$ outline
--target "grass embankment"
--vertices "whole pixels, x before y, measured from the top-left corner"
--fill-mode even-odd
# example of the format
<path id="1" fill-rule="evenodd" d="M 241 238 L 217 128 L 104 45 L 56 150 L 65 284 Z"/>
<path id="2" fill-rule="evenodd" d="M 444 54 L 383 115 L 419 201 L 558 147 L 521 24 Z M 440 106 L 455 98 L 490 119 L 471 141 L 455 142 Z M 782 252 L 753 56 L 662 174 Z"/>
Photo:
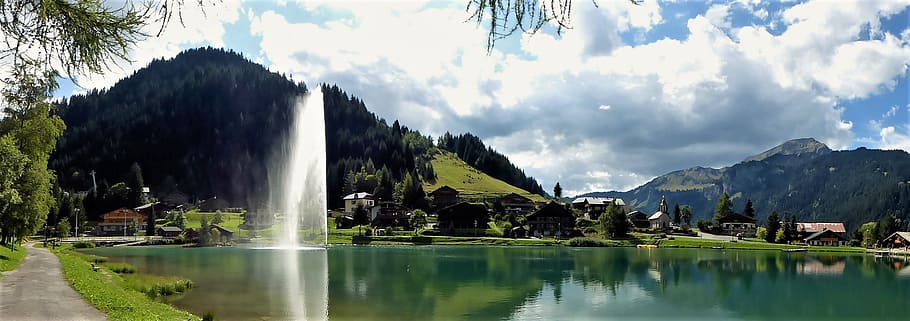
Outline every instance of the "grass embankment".
<path id="1" fill-rule="evenodd" d="M 21 246 L 15 246 L 15 244 L 12 248 L 4 246 L 0 246 L 0 272 L 10 271 L 14 269 L 19 266 L 26 255 L 26 249 Z M 0 278 L 2 278 L 2 274 L 0 274 Z"/>
<path id="2" fill-rule="evenodd" d="M 677 238 L 670 240 L 662 240 L 659 245 L 662 248 L 716 248 L 746 250 L 783 250 L 806 249 L 811 252 L 829 252 L 852 253 L 864 253 L 865 249 L 854 247 L 837 247 L 815 246 L 808 247 L 795 245 L 777 244 L 747 241 L 740 241 L 734 242 L 719 240 L 700 239 L 690 238 Z"/>
<path id="3" fill-rule="evenodd" d="M 446 185 L 459 191 L 461 198 L 468 200 L 481 200 L 485 198 L 496 197 L 512 193 L 518 194 L 529 198 L 535 201 L 545 201 L 546 199 L 540 195 L 532 194 L 524 190 L 492 177 L 472 167 L 463 161 L 454 154 L 446 151 L 437 151 L 431 161 L 437 180 L 431 184 L 426 182 L 423 187 L 428 194 L 438 188 Z"/>
<path id="4" fill-rule="evenodd" d="M 147 284 L 145 277 L 131 276 L 124 277 L 105 267 L 98 271 L 92 270 L 92 262 L 100 260 L 98 256 L 87 255 L 72 251 L 68 244 L 52 251 L 60 258 L 65 275 L 74 289 L 82 295 L 84 299 L 104 313 L 112 320 L 199 320 L 200 318 L 188 312 L 179 310 L 169 305 L 157 302 L 147 294 L 133 289 Z"/>
<path id="5" fill-rule="evenodd" d="M 185 213 L 187 221 L 186 227 L 189 228 L 199 229 L 201 225 L 201 218 L 206 218 L 207 222 L 211 223 L 215 215 L 215 212 L 200 212 L 196 210 L 192 210 Z M 238 213 L 222 212 L 223 222 L 217 224 L 236 233 L 240 231 L 239 225 L 243 224 L 243 213 Z"/>

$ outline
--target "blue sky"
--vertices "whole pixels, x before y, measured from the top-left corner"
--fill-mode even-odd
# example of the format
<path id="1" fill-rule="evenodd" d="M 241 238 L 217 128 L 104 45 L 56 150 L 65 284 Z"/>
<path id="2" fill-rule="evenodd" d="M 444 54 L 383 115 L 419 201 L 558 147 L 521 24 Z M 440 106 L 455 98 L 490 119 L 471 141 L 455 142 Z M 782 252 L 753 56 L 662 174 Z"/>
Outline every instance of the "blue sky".
<path id="1" fill-rule="evenodd" d="M 693 166 L 726 166 L 792 138 L 813 137 L 838 150 L 860 147 L 910 150 L 910 107 L 907 70 L 910 59 L 910 0 L 888 0 L 771 2 L 647 1 L 637 7 L 625 1 L 598 1 L 598 8 L 585 1 L 575 1 L 571 29 L 559 37 L 548 30 L 534 35 L 517 34 L 499 42 L 492 52 L 486 53 L 486 26 L 466 21 L 465 1 L 223 1 L 201 13 L 197 8 L 184 9 L 185 25 L 174 24 L 161 36 L 138 43 L 131 58 L 107 74 L 80 78 L 81 89 L 66 83 L 56 94 L 63 97 L 90 88 L 105 88 L 156 58 L 171 58 L 183 49 L 207 45 L 232 49 L 276 72 L 288 74 L 298 81 L 335 83 L 361 99 L 378 115 L 435 136 L 446 132 L 472 132 L 505 154 L 548 189 L 559 181 L 568 195 L 592 191 L 627 190 L 666 172 Z"/>

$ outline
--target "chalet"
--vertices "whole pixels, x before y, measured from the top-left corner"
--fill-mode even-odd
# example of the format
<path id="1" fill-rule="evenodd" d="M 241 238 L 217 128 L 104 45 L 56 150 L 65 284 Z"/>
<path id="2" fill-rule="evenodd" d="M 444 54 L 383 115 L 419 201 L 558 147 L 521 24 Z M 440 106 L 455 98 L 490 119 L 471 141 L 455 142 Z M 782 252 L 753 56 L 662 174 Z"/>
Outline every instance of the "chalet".
<path id="1" fill-rule="evenodd" d="M 124 208 L 120 208 L 102 215 L 102 222 L 98 224 L 95 230 L 95 234 L 99 236 L 116 236 L 135 235 L 140 228 L 144 228 L 146 221 L 146 216 L 132 209 Z"/>
<path id="2" fill-rule="evenodd" d="M 510 236 L 513 238 L 526 238 L 527 234 L 527 229 L 526 229 L 522 226 L 516 226 L 518 227 L 513 227 L 510 232 Z"/>
<path id="3" fill-rule="evenodd" d="M 168 208 L 163 203 L 159 202 L 153 202 L 155 203 L 150 203 L 134 208 L 134 210 L 138 212 L 147 217 L 157 218 L 164 217 L 165 212 Z"/>
<path id="4" fill-rule="evenodd" d="M 650 228 L 649 216 L 644 213 L 636 210 L 631 212 L 626 215 L 628 220 L 632 225 L 633 227 L 638 228 Z"/>
<path id="5" fill-rule="evenodd" d="M 506 213 L 512 213 L 522 215 L 527 215 L 535 210 L 535 203 L 529 198 L 520 195 L 515 193 L 511 193 L 498 198 L 503 207 Z"/>
<path id="6" fill-rule="evenodd" d="M 156 230 L 156 235 L 163 237 L 170 238 L 178 237 L 183 231 L 181 228 L 174 226 L 161 226 L 163 227 L 158 227 Z"/>
<path id="7" fill-rule="evenodd" d="M 370 218 L 371 226 L 378 227 L 400 227 L 409 228 L 409 220 L 410 210 L 406 208 L 393 203 L 384 202 L 369 209 L 370 211 Z"/>
<path id="8" fill-rule="evenodd" d="M 910 249 L 910 232 L 896 232 L 893 233 L 882 241 L 882 245 L 885 247 L 894 248 L 902 248 L 906 250 Z"/>
<path id="9" fill-rule="evenodd" d="M 806 237 L 802 239 L 807 245 L 814 246 L 847 246 L 849 242 L 842 234 L 837 232 L 833 230 L 824 229 Z"/>
<path id="10" fill-rule="evenodd" d="M 353 213 L 359 205 L 365 209 L 369 209 L 375 205 L 373 195 L 369 193 L 361 192 L 353 193 L 348 195 L 343 198 L 344 204 L 344 213 Z"/>
<path id="11" fill-rule="evenodd" d="M 573 208 L 584 212 L 588 218 L 595 219 L 608 208 L 611 203 L 621 207 L 625 210 L 629 210 L 628 209 L 624 201 L 620 198 L 589 197 L 580 197 L 573 200 L 572 205 Z"/>
<path id="12" fill-rule="evenodd" d="M 846 229 L 844 223 L 803 223 L 797 222 L 796 227 L 797 235 L 799 239 L 804 239 L 811 235 L 822 231 L 827 230 L 840 234 L 841 237 L 846 237 Z"/>
<path id="13" fill-rule="evenodd" d="M 720 225 L 723 234 L 746 237 L 755 237 L 757 229 L 756 221 L 754 218 L 744 215 L 736 213 L 732 213 L 717 220 Z"/>
<path id="14" fill-rule="evenodd" d="M 211 224 L 209 227 L 213 232 L 217 230 L 218 240 L 219 243 L 228 243 L 232 241 L 234 232 L 233 231 L 222 226 L 217 224 Z"/>
<path id="15" fill-rule="evenodd" d="M 476 204 L 465 202 L 460 202 L 441 209 L 437 211 L 437 222 L 436 226 L 440 231 L 451 234 L 468 234 L 477 233 L 478 229 L 486 229 L 490 220 L 490 215 L 486 206 L 482 204 Z"/>
<path id="16" fill-rule="evenodd" d="M 459 192 L 453 188 L 445 185 L 431 192 L 432 200 L 431 206 L 438 209 L 454 204 L 458 203 L 460 201 Z"/>
<path id="17" fill-rule="evenodd" d="M 354 218 L 352 216 L 348 215 L 343 215 L 345 216 L 340 216 L 335 219 L 336 229 L 349 229 L 356 225 Z"/>
<path id="18" fill-rule="evenodd" d="M 572 235 L 575 228 L 575 216 L 566 207 L 559 203 L 555 202 L 551 202 L 527 216 L 527 222 L 529 226 L 529 233 L 534 236 L 539 237 L 555 236 L 556 237 L 567 237 Z"/>

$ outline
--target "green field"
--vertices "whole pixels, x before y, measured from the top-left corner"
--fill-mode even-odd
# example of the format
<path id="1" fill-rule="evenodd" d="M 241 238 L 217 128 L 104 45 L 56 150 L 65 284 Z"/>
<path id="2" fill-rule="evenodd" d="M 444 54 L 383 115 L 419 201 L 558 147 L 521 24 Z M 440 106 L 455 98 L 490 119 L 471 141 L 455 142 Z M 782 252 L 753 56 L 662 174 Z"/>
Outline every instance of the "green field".
<path id="1" fill-rule="evenodd" d="M 663 248 L 666 247 L 671 248 L 675 247 L 682 248 L 715 248 L 732 249 L 755 250 L 773 250 L 796 249 L 806 248 L 798 245 L 775 244 L 762 242 L 742 241 L 735 242 L 715 240 L 688 238 L 676 238 L 672 240 L 664 240 L 660 242 L 659 246 Z M 866 249 L 854 247 L 835 247 L 813 246 L 807 248 L 811 252 L 835 252 L 858 253 L 864 253 Z"/>
<path id="2" fill-rule="evenodd" d="M 10 271 L 16 268 L 22 261 L 26 255 L 26 249 L 21 246 L 14 246 L 13 249 L 4 246 L 0 246 L 0 272 Z M 0 278 L 2 278 L 1 274 Z"/>
<path id="3" fill-rule="evenodd" d="M 185 213 L 187 221 L 187 228 L 199 229 L 201 226 L 201 220 L 204 216 L 210 224 L 215 214 L 214 212 L 200 212 L 196 210 L 192 210 Z M 237 233 L 240 231 L 239 225 L 243 224 L 243 214 L 239 213 L 234 213 L 222 212 L 222 216 L 225 221 L 219 224 L 219 225 Z"/>
<path id="4" fill-rule="evenodd" d="M 495 197 L 505 195 L 511 193 L 515 193 L 529 198 L 535 201 L 545 201 L 546 199 L 542 196 L 533 194 L 490 176 L 470 166 L 453 154 L 445 151 L 438 151 L 431 162 L 437 177 L 436 181 L 431 184 L 426 181 L 423 187 L 425 191 L 429 193 L 440 187 L 447 185 L 459 191 L 462 198 L 467 199 L 481 200 L 486 197 Z"/>
<path id="5" fill-rule="evenodd" d="M 94 257 L 72 251 L 70 245 L 66 245 L 52 251 L 60 258 L 65 275 L 74 289 L 88 302 L 104 313 L 112 320 L 199 320 L 199 317 L 177 309 L 167 304 L 157 302 L 145 294 L 130 288 L 135 282 L 128 282 L 120 275 L 104 267 L 101 271 L 94 271 L 90 262 Z"/>

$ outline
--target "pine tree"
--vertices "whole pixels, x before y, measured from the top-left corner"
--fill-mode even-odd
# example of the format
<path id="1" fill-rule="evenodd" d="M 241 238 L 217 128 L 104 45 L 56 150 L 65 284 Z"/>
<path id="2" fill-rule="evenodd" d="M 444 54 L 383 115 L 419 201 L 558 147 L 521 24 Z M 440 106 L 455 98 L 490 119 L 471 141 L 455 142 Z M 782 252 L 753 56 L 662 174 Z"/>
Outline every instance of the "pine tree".
<path id="1" fill-rule="evenodd" d="M 674 208 L 674 212 L 673 221 L 675 225 L 679 226 L 681 223 L 681 218 L 682 220 L 681 214 L 681 210 L 679 204 L 675 204 Z"/>
<path id="2" fill-rule="evenodd" d="M 715 209 L 715 214 L 714 218 L 715 224 L 720 219 L 725 217 L 733 213 L 733 203 L 728 194 L 724 192 L 719 199 Z"/>
<path id="3" fill-rule="evenodd" d="M 775 243 L 777 235 L 780 228 L 780 217 L 774 209 L 768 217 L 767 228 L 767 236 L 765 240 L 769 243 Z"/>
<path id="4" fill-rule="evenodd" d="M 556 199 L 560 199 L 562 196 L 562 187 L 561 187 L 559 182 L 558 181 L 554 187 L 554 196 Z"/>
<path id="5" fill-rule="evenodd" d="M 143 186 L 144 184 L 141 167 L 135 162 L 131 165 L 128 179 L 127 177 L 128 197 L 129 206 L 133 208 L 144 205 L 145 201 L 143 191 Z"/>
<path id="6" fill-rule="evenodd" d="M 743 213 L 746 216 L 754 218 L 755 214 L 755 209 L 754 211 L 752 200 L 750 199 L 748 200 L 747 200 Z"/>

